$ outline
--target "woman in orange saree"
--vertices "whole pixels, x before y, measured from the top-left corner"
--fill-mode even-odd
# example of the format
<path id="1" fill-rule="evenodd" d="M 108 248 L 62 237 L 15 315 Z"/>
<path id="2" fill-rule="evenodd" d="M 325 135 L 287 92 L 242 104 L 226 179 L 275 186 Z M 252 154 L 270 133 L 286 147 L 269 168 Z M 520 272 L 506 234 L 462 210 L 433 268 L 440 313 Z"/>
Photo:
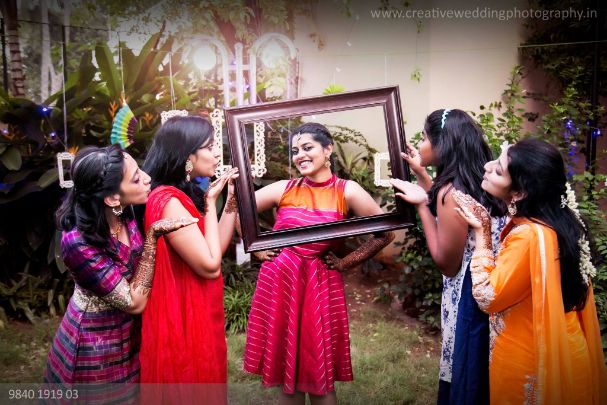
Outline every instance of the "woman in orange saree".
<path id="1" fill-rule="evenodd" d="M 462 193 L 453 194 L 460 208 L 455 209 L 475 230 L 476 246 L 471 265 L 474 296 L 482 310 L 490 314 L 491 335 L 490 350 L 490 403 L 503 404 L 603 404 L 607 402 L 607 377 L 591 280 L 594 268 L 590 262 L 586 229 L 575 207 L 574 197 L 565 198 L 567 186 L 563 159 L 556 148 L 542 141 L 529 139 L 504 148 L 499 158 L 486 164 L 482 186 L 487 192 L 508 202 L 511 221 L 502 232 L 502 249 L 495 258 L 491 249 L 491 239 L 487 237 L 489 216 L 485 209 L 470 197 Z"/>

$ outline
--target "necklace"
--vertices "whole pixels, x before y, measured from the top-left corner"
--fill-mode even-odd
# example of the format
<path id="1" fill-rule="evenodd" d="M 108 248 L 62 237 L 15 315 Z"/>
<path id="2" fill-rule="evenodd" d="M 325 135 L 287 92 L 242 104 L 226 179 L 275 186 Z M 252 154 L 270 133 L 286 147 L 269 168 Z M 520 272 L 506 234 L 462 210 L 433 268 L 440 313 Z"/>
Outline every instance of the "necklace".
<path id="1" fill-rule="evenodd" d="M 117 239 L 120 232 L 122 228 L 122 221 L 120 221 L 119 220 L 118 225 L 115 231 L 112 231 L 110 227 L 110 232 L 111 236 Z"/>

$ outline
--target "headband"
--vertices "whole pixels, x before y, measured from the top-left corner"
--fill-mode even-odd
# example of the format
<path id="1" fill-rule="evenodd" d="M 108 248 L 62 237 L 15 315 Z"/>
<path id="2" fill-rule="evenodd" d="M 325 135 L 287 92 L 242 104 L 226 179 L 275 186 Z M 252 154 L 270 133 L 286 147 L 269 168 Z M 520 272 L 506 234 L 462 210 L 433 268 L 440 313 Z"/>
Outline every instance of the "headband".
<path id="1" fill-rule="evenodd" d="M 446 119 L 448 114 L 451 110 L 452 109 L 445 109 L 443 113 L 442 112 L 441 125 L 441 129 L 443 129 L 445 124 Z"/>

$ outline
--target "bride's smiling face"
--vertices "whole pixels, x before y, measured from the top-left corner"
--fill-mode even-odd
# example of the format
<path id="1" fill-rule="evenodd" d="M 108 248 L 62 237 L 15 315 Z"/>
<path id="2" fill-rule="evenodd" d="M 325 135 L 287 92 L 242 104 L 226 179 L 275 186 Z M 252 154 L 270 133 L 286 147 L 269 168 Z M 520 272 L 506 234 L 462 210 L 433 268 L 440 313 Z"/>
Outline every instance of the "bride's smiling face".
<path id="1" fill-rule="evenodd" d="M 326 169 L 325 162 L 328 160 L 332 150 L 332 146 L 323 147 L 322 144 L 314 140 L 312 134 L 307 133 L 303 133 L 294 136 L 291 152 L 292 154 L 292 160 L 300 173 L 304 176 L 309 176 L 316 173 L 321 170 Z"/>

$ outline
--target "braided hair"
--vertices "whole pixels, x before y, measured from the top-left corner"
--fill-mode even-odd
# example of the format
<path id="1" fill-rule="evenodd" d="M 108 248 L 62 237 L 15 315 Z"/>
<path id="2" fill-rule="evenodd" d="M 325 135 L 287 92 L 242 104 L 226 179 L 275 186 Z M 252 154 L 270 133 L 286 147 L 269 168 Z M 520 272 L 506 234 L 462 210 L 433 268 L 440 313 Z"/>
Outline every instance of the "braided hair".
<path id="1" fill-rule="evenodd" d="M 88 147 L 78 152 L 72 165 L 71 176 L 74 182 L 74 187 L 68 191 L 66 196 L 56 215 L 57 225 L 60 230 L 69 231 L 76 227 L 81 233 L 84 239 L 92 245 L 103 247 L 107 245 L 110 239 L 110 228 L 106 219 L 104 198 L 120 192 L 120 185 L 123 178 L 124 162 L 124 155 L 120 145 L 113 145 L 102 148 L 96 147 Z M 126 210 L 125 215 L 133 214 Z"/>

